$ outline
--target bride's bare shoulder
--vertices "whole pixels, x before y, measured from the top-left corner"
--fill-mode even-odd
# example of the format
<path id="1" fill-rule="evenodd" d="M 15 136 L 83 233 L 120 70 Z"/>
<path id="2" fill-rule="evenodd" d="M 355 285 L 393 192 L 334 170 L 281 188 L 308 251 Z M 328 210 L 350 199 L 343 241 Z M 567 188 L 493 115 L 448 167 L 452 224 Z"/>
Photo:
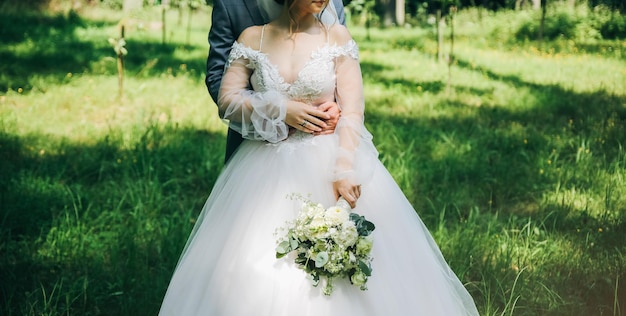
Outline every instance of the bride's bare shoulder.
<path id="1" fill-rule="evenodd" d="M 334 24 L 329 30 L 330 38 L 331 42 L 334 42 L 335 44 L 342 45 L 348 42 L 353 39 L 349 31 L 344 25 L 340 24 Z"/>
<path id="2" fill-rule="evenodd" d="M 250 26 L 243 31 L 240 35 L 237 41 L 242 44 L 253 49 L 258 50 L 260 45 L 261 32 L 262 26 Z"/>

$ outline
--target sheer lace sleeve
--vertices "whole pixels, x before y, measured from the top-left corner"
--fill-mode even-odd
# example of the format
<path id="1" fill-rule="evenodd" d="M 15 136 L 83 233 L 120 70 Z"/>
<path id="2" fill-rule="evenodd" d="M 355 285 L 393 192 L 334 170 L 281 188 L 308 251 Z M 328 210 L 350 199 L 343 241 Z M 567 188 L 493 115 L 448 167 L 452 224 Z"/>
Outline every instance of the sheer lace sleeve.
<path id="1" fill-rule="evenodd" d="M 351 40 L 342 46 L 337 47 L 336 54 L 336 99 L 341 108 L 341 116 L 335 131 L 339 141 L 339 146 L 334 175 L 334 180 L 347 178 L 357 184 L 364 184 L 371 175 L 371 166 L 377 159 L 378 154 L 372 142 L 372 136 L 364 126 L 364 104 L 363 85 L 358 55 L 358 48 L 355 41 Z"/>
<path id="2" fill-rule="evenodd" d="M 252 73 L 258 66 L 258 52 L 240 43 L 235 42 L 228 58 L 218 97 L 218 105 L 220 117 L 229 122 L 229 127 L 240 133 L 244 139 L 262 140 L 274 143 L 287 139 L 289 128 L 285 122 L 286 110 L 286 98 L 277 91 L 253 91 L 250 87 L 250 77 Z"/>

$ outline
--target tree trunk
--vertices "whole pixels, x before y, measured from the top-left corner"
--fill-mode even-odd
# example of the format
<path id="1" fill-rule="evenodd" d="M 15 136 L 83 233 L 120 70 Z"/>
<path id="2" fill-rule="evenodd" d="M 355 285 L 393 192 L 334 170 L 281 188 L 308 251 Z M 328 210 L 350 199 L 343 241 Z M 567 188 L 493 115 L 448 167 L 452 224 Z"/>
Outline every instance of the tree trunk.
<path id="1" fill-rule="evenodd" d="M 192 23 L 193 9 L 192 7 L 188 7 L 188 13 L 187 28 L 186 45 L 188 46 L 190 45 L 190 41 L 191 27 Z"/>
<path id="2" fill-rule="evenodd" d="M 124 54 L 120 51 L 117 55 L 117 59 L 118 81 L 118 98 L 121 102 L 122 101 L 124 94 L 123 84 L 124 78 Z M 124 41 L 125 33 L 125 26 L 122 24 L 120 27 L 120 39 Z"/>
<path id="3" fill-rule="evenodd" d="M 382 10 L 381 15 L 381 19 L 383 26 L 387 27 L 391 26 L 396 25 L 395 11 L 396 9 L 395 8 L 396 0 L 379 0 L 380 6 Z"/>
<path id="4" fill-rule="evenodd" d="M 372 17 L 373 14 L 368 10 L 365 14 L 366 14 L 366 19 L 365 23 L 366 31 L 366 37 L 367 41 L 370 41 L 371 39 L 371 33 L 370 33 Z"/>
<path id="5" fill-rule="evenodd" d="M 448 58 L 448 80 L 446 88 L 447 95 L 449 96 L 451 91 L 452 71 L 452 66 L 455 62 L 454 51 L 454 41 L 455 37 L 454 32 L 454 17 L 457 10 L 456 6 L 452 6 L 449 11 L 450 29 L 450 50 Z"/>
<path id="6" fill-rule="evenodd" d="M 166 13 L 167 13 L 165 4 L 164 6 L 163 4 L 161 7 L 162 29 L 162 45 L 165 45 L 166 43 L 166 32 L 167 28 L 166 19 Z"/>
<path id="7" fill-rule="evenodd" d="M 534 10 L 537 10 L 541 8 L 541 6 L 542 0 L 532 0 L 532 6 Z"/>
<path id="8" fill-rule="evenodd" d="M 437 10 L 436 17 L 437 43 L 438 41 L 437 50 L 437 59 L 440 63 L 443 59 L 443 45 L 444 35 L 443 30 L 445 23 L 443 18 L 442 17 L 441 10 Z"/>
<path id="9" fill-rule="evenodd" d="M 395 0 L 395 10 L 396 24 L 402 27 L 405 23 L 405 0 Z"/>
<path id="10" fill-rule="evenodd" d="M 179 4 L 178 9 L 178 24 L 179 26 L 182 25 L 183 17 L 183 5 L 181 4 Z"/>
<path id="11" fill-rule="evenodd" d="M 538 44 L 540 50 L 542 45 L 543 39 L 544 29 L 545 23 L 545 19 L 547 7 L 547 0 L 542 0 L 541 3 L 541 7 L 542 11 L 539 29 L 538 32 Z"/>

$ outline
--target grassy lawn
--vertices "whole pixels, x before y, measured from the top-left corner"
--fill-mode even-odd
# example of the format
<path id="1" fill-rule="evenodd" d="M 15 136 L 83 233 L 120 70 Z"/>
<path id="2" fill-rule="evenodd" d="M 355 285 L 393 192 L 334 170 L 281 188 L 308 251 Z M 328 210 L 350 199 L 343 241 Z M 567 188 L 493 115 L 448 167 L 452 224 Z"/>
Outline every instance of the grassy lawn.
<path id="1" fill-rule="evenodd" d="M 366 88 L 366 122 L 383 161 L 431 231 L 447 259 L 475 299 L 482 315 L 626 315 L 626 42 L 588 39 L 544 41 L 515 40 L 514 26 L 529 19 L 528 13 L 481 14 L 468 10 L 458 15 L 452 66 L 436 60 L 437 46 L 433 30 L 428 27 L 384 30 L 349 27 L 361 48 L 361 62 Z M 166 42 L 162 44 L 161 11 L 153 9 L 131 15 L 125 30 L 127 45 L 123 97 L 119 97 L 115 54 L 107 39 L 118 37 L 120 13 L 90 8 L 77 15 L 0 14 L 0 315 L 155 315 L 192 224 L 222 167 L 226 130 L 203 84 L 210 14 L 207 8 L 195 13 L 188 28 L 188 16 L 173 10 L 167 14 Z"/>

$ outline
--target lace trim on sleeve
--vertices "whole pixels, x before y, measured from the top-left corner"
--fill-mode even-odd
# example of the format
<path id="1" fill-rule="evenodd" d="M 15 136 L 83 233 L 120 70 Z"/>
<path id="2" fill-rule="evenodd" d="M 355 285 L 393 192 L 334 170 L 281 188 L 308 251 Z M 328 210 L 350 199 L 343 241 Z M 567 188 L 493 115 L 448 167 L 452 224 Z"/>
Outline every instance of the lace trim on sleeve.
<path id="1" fill-rule="evenodd" d="M 336 45 L 330 47 L 330 53 L 334 58 L 344 56 L 350 57 L 356 60 L 359 60 L 359 51 L 358 46 L 354 40 L 350 40 L 344 44 L 340 46 Z"/>
<path id="2" fill-rule="evenodd" d="M 238 59 L 246 59 L 250 62 L 245 66 L 251 69 L 257 56 L 257 52 L 241 43 L 237 42 L 234 42 L 227 61 L 225 67 L 228 68 L 232 63 L 234 61 Z"/>
<path id="3" fill-rule="evenodd" d="M 241 43 L 235 42 L 232 47 L 225 69 L 225 74 L 222 80 L 218 101 L 218 105 L 223 119 L 227 121 L 230 127 L 247 139 L 262 140 L 274 143 L 287 139 L 289 129 L 288 125 L 284 122 L 286 115 L 286 106 L 285 97 L 277 91 L 254 91 L 249 89 L 250 71 L 243 70 L 245 68 L 255 70 L 261 66 L 265 55 Z"/>

